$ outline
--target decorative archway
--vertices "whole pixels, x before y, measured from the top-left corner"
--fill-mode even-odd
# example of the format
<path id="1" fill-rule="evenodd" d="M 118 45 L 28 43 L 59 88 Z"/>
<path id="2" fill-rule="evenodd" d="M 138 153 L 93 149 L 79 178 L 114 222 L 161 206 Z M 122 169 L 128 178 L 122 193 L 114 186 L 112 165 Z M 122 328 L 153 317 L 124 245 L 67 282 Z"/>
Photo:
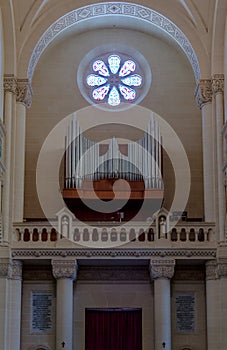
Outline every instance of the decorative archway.
<path id="1" fill-rule="evenodd" d="M 140 20 L 145 22 L 157 29 L 175 41 L 187 57 L 192 67 L 196 82 L 198 82 L 200 75 L 200 69 L 198 59 L 191 44 L 183 32 L 170 20 L 161 14 L 147 7 L 132 3 L 124 2 L 106 2 L 102 3 L 97 3 L 78 8 L 66 14 L 58 19 L 48 27 L 48 28 L 39 39 L 33 51 L 29 62 L 27 74 L 28 78 L 31 82 L 35 68 L 42 54 L 50 43 L 54 41 L 56 37 L 71 27 L 75 25 L 91 19 L 107 16 L 111 19 L 117 16 Z"/>

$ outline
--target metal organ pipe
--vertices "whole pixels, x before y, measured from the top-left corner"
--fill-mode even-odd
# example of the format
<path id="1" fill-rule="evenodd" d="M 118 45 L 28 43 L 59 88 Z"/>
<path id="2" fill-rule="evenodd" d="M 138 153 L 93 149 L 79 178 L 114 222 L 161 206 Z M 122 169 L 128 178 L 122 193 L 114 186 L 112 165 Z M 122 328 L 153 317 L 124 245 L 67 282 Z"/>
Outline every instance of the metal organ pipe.
<path id="1" fill-rule="evenodd" d="M 152 113 L 144 137 L 136 141 L 128 143 L 128 157 L 120 152 L 118 141 L 114 136 L 110 141 L 109 139 L 108 150 L 105 154 L 100 156 L 99 151 L 100 147 L 100 143 L 89 140 L 82 135 L 79 123 L 76 117 L 76 113 L 74 113 L 67 129 L 66 136 L 66 175 L 65 184 L 66 188 L 81 188 L 84 179 L 94 180 L 110 178 L 114 176 L 131 180 L 140 180 L 143 176 L 145 184 L 145 188 L 162 188 L 162 181 L 160 176 L 161 156 L 161 138 L 159 126 Z"/>

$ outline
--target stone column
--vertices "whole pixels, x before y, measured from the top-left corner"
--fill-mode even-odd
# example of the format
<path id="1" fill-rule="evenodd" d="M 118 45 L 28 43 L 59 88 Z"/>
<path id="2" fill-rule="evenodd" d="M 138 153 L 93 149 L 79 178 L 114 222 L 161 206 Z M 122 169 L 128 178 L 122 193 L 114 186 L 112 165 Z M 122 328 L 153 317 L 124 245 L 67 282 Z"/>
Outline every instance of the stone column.
<path id="1" fill-rule="evenodd" d="M 206 314 L 207 320 L 207 350 L 216 350 L 220 349 L 220 314 L 221 308 L 219 294 L 219 286 L 218 265 L 216 260 L 214 261 L 210 261 L 206 263 L 206 310 L 207 316 Z"/>
<path id="2" fill-rule="evenodd" d="M 168 260 L 156 259 L 158 260 L 150 260 L 150 275 L 152 280 L 154 280 L 154 298 L 155 336 L 155 350 L 160 350 L 164 348 L 167 350 L 171 350 L 171 308 L 170 285 L 170 280 L 174 274 L 174 269 L 175 261 L 170 259 Z"/>
<path id="3" fill-rule="evenodd" d="M 212 86 L 215 103 L 216 126 L 217 158 L 217 167 L 216 165 L 217 173 L 217 179 L 218 201 L 218 216 L 219 238 L 219 242 L 226 242 L 225 235 L 225 220 L 226 210 L 225 197 L 224 178 L 223 167 L 224 163 L 223 150 L 224 146 L 223 141 L 223 137 L 222 133 L 224 124 L 224 102 L 223 98 L 224 92 L 224 74 L 217 74 L 213 76 L 212 82 Z"/>
<path id="4" fill-rule="evenodd" d="M 4 75 L 4 89 L 5 93 L 4 100 L 4 122 L 6 131 L 5 144 L 5 157 L 4 155 L 5 172 L 3 188 L 3 241 L 7 243 L 9 240 L 9 233 L 11 230 L 10 223 L 11 215 L 12 193 L 12 179 L 11 175 L 12 167 L 12 144 L 13 146 L 12 139 L 13 139 L 12 135 L 13 117 L 15 100 L 16 84 L 16 78 L 12 75 Z"/>
<path id="5" fill-rule="evenodd" d="M 73 337 L 72 333 L 73 329 L 73 282 L 76 277 L 77 269 L 77 264 L 75 260 L 52 260 L 52 264 L 53 276 L 57 279 L 56 312 L 56 350 L 72 350 L 73 342 Z"/>
<path id="6" fill-rule="evenodd" d="M 0 341 L 1 349 L 4 350 L 8 350 L 7 338 L 8 318 L 9 296 L 9 279 L 12 274 L 12 265 L 10 259 L 6 258 L 2 258 L 4 259 L 0 259 L 0 325 L 1 323 L 0 332 Z"/>
<path id="7" fill-rule="evenodd" d="M 7 337 L 7 349 L 14 350 L 20 350 L 21 323 L 21 310 L 22 288 L 22 262 L 18 260 L 12 260 L 12 272 L 9 278 L 9 292 L 8 299 L 9 303 L 7 307 L 8 311 L 8 316 Z"/>
<path id="8" fill-rule="evenodd" d="M 210 222 L 215 221 L 215 210 L 214 179 L 214 124 L 212 114 L 212 83 L 210 79 L 205 80 L 200 80 L 197 98 L 198 100 L 198 104 L 202 111 L 202 134 L 203 156 L 203 170 L 204 192 L 204 211 L 205 221 Z"/>
<path id="9" fill-rule="evenodd" d="M 25 160 L 25 150 L 26 128 L 26 107 L 29 107 L 31 103 L 31 90 L 30 85 L 27 79 L 17 79 L 16 94 L 16 113 L 15 136 L 15 146 L 14 169 L 14 199 L 13 222 L 22 222 L 24 214 L 24 182 Z"/>

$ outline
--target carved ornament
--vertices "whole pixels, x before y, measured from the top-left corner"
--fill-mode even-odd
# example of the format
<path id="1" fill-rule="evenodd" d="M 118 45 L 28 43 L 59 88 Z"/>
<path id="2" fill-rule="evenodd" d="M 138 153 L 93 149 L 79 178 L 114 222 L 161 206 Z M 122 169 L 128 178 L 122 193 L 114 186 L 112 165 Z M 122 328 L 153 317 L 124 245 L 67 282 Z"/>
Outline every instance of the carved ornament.
<path id="1" fill-rule="evenodd" d="M 77 273 L 77 264 L 76 260 L 52 260 L 52 268 L 53 276 L 57 279 L 72 279 L 72 280 L 76 279 Z"/>
<path id="2" fill-rule="evenodd" d="M 165 278 L 170 279 L 173 277 L 174 273 L 175 260 L 171 259 L 167 260 L 168 259 L 161 260 L 163 259 L 158 259 L 156 260 L 151 260 L 150 263 L 150 273 L 151 279 Z"/>

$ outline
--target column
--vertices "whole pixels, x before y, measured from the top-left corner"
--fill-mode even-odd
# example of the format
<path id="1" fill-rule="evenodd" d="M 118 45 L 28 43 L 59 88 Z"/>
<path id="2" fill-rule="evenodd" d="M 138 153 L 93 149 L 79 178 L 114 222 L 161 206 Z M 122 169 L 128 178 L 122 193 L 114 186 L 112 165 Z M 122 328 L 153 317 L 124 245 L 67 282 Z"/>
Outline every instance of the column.
<path id="1" fill-rule="evenodd" d="M 220 344 L 220 314 L 221 308 L 219 292 L 219 286 L 218 265 L 215 259 L 214 261 L 210 261 L 206 263 L 206 310 L 207 316 L 206 314 L 207 330 L 207 350 L 216 350 L 221 349 Z"/>
<path id="2" fill-rule="evenodd" d="M 26 128 L 26 107 L 29 107 L 31 103 L 31 88 L 29 83 L 27 79 L 17 79 L 16 96 L 16 112 L 15 135 L 15 146 L 14 169 L 14 201 L 13 222 L 22 222 L 24 214 L 24 183 L 25 161 L 25 150 Z"/>
<path id="3" fill-rule="evenodd" d="M 216 173 L 217 179 L 218 201 L 218 217 L 219 239 L 220 242 L 226 242 L 225 235 L 225 219 L 226 211 L 225 196 L 223 165 L 224 165 L 223 148 L 224 144 L 223 143 L 223 137 L 222 132 L 224 124 L 224 102 L 223 98 L 224 92 L 224 74 L 214 74 L 212 81 L 212 86 L 215 103 L 216 125 L 217 154 L 217 163 L 216 167 L 217 171 Z"/>
<path id="4" fill-rule="evenodd" d="M 199 80 L 199 87 L 197 96 L 198 104 L 202 111 L 202 135 L 203 157 L 203 170 L 204 192 L 204 218 L 206 222 L 215 222 L 215 206 L 214 183 L 214 138 L 213 129 L 214 129 L 212 113 L 212 83 L 210 79 L 205 80 Z"/>
<path id="5" fill-rule="evenodd" d="M 73 342 L 73 282 L 76 277 L 77 269 L 77 264 L 75 260 L 52 260 L 52 267 L 53 275 L 57 280 L 56 305 L 56 350 L 72 350 Z"/>
<path id="6" fill-rule="evenodd" d="M 171 308 L 170 285 L 170 280 L 174 274 L 174 270 L 175 260 L 170 259 L 168 260 L 156 259 L 158 260 L 150 260 L 150 275 L 152 280 L 154 280 L 154 308 L 155 330 L 155 350 L 159 350 L 163 349 L 167 350 L 171 350 Z"/>
<path id="7" fill-rule="evenodd" d="M 7 345 L 7 335 L 8 317 L 9 295 L 9 282 L 8 280 L 12 272 L 12 266 L 9 258 L 3 258 L 1 259 L 0 260 L 0 325 L 1 323 L 0 332 L 0 348 L 3 350 L 7 350 L 9 349 Z"/>
<path id="8" fill-rule="evenodd" d="M 12 268 L 11 275 L 9 278 L 8 303 L 7 307 L 8 311 L 8 316 L 7 337 L 7 349 L 14 350 L 20 350 L 21 323 L 21 310 L 22 288 L 22 262 L 18 260 L 12 260 Z"/>
<path id="9" fill-rule="evenodd" d="M 10 208 L 12 201 L 12 179 L 11 175 L 12 165 L 12 127 L 13 123 L 12 122 L 13 118 L 15 98 L 16 86 L 16 78 L 12 75 L 4 75 L 4 89 L 5 93 L 4 100 L 4 122 L 6 131 L 5 144 L 5 154 L 4 156 L 5 172 L 3 188 L 3 233 L 3 241 L 7 243 L 9 240 L 9 233 L 11 230 L 10 224 L 11 212 Z"/>

